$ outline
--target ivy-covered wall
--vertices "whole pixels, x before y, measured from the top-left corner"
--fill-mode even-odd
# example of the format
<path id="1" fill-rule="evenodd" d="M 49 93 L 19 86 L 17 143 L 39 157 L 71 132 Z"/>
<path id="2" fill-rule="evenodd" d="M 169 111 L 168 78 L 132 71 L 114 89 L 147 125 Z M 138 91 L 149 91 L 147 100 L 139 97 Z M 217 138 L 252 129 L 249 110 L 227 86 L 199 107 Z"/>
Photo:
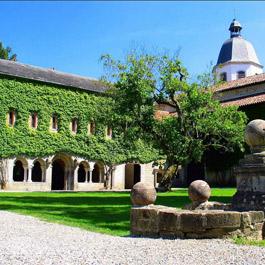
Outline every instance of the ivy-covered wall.
<path id="1" fill-rule="evenodd" d="M 129 161 L 149 162 L 156 159 L 157 155 L 156 151 L 140 140 L 137 143 L 129 145 L 123 138 L 122 128 L 116 127 L 114 111 L 115 103 L 112 98 L 108 97 L 101 93 L 93 93 L 88 91 L 49 84 L 22 79 L 0 76 L 0 157 L 4 158 L 21 155 L 25 155 L 31 157 L 42 157 L 56 154 L 54 153 L 63 152 L 93 160 L 99 160 L 114 163 L 118 163 Z M 32 112 L 38 112 L 38 129 L 33 129 L 29 127 L 29 117 Z M 7 124 L 7 113 L 13 109 L 17 114 L 14 129 Z M 50 127 L 51 116 L 54 112 L 58 115 L 58 132 L 51 132 Z M 76 135 L 72 134 L 70 127 L 70 123 L 73 118 L 78 118 L 78 130 Z M 88 135 L 88 124 L 93 120 L 96 125 L 96 131 L 95 135 Z M 113 139 L 106 139 L 105 132 L 107 124 L 113 128 Z"/>

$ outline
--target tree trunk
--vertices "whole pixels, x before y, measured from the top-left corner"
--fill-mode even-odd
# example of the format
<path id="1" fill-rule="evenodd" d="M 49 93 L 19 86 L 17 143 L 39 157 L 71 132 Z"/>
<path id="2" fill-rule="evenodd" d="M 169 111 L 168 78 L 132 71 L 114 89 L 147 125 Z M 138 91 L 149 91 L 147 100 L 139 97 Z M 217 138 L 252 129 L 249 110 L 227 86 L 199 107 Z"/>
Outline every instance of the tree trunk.
<path id="1" fill-rule="evenodd" d="M 108 165 L 104 168 L 106 168 L 105 173 L 105 178 L 104 185 L 105 189 L 111 189 L 111 176 L 114 169 L 113 165 Z"/>
<path id="2" fill-rule="evenodd" d="M 161 191 L 168 191 L 170 190 L 172 186 L 172 182 L 175 175 L 177 174 L 178 170 L 178 165 L 176 164 L 171 165 L 167 167 L 164 175 L 159 185 L 158 189 Z"/>
<path id="3" fill-rule="evenodd" d="M 5 189 L 7 181 L 6 174 L 6 163 L 4 159 L 0 158 L 0 183 L 1 189 Z"/>

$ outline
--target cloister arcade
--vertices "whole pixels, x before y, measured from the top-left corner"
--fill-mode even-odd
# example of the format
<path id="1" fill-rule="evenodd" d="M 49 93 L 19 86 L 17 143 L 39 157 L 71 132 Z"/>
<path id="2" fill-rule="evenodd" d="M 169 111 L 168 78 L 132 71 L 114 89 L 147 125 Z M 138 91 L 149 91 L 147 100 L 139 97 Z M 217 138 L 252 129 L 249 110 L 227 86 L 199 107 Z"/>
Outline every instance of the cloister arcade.
<path id="1" fill-rule="evenodd" d="M 7 190 L 30 191 L 49 191 L 53 190 L 72 191 L 80 191 L 101 190 L 105 189 L 105 171 L 106 169 L 101 161 L 91 161 L 63 153 L 60 153 L 53 156 L 45 157 L 31 158 L 20 156 L 13 158 L 7 160 L 7 183 L 6 188 Z M 151 163 L 147 164 L 129 163 L 116 166 L 110 177 L 110 188 L 118 190 L 123 189 L 131 189 L 133 185 L 139 181 L 144 181 L 154 183 L 154 175 Z"/>

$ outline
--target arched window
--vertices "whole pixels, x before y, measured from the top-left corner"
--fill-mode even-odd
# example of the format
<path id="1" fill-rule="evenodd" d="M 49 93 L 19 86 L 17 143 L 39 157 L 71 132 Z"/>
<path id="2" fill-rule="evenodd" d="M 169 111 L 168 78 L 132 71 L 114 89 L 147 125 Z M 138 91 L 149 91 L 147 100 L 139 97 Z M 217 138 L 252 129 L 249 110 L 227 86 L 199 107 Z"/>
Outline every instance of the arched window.
<path id="1" fill-rule="evenodd" d="M 89 126 L 88 130 L 89 134 L 94 135 L 95 133 L 96 127 L 95 122 L 90 122 L 88 128 Z"/>
<path id="2" fill-rule="evenodd" d="M 78 174 L 78 182 L 85 182 L 86 178 L 86 172 L 83 164 L 82 163 L 79 165 Z"/>
<path id="3" fill-rule="evenodd" d="M 228 73 L 224 72 L 220 74 L 220 80 L 223 81 L 227 81 L 227 74 Z"/>
<path id="4" fill-rule="evenodd" d="M 42 182 L 42 172 L 41 165 L 39 161 L 36 161 L 34 164 L 33 168 L 32 169 L 32 182 Z"/>
<path id="5" fill-rule="evenodd" d="M 110 139 L 112 138 L 112 128 L 109 126 L 107 126 L 106 131 L 106 137 Z"/>
<path id="6" fill-rule="evenodd" d="M 57 114 L 52 114 L 51 123 L 51 129 L 54 131 L 58 131 L 58 118 Z"/>
<path id="7" fill-rule="evenodd" d="M 8 124 L 10 127 L 14 127 L 16 120 L 16 112 L 14 110 L 10 110 L 8 114 Z"/>
<path id="8" fill-rule="evenodd" d="M 22 162 L 19 160 L 17 160 L 14 165 L 13 170 L 13 180 L 17 182 L 21 182 L 24 181 L 24 168 Z"/>
<path id="9" fill-rule="evenodd" d="M 77 118 L 73 118 L 71 124 L 71 129 L 72 133 L 76 134 L 77 132 L 78 124 L 78 122 Z"/>
<path id="10" fill-rule="evenodd" d="M 237 79 L 244 78 L 245 78 L 245 72 L 243 71 L 238 71 L 237 74 Z"/>
<path id="11" fill-rule="evenodd" d="M 30 117 L 30 122 L 31 128 L 37 129 L 38 123 L 38 114 L 35 112 L 33 112 Z"/>

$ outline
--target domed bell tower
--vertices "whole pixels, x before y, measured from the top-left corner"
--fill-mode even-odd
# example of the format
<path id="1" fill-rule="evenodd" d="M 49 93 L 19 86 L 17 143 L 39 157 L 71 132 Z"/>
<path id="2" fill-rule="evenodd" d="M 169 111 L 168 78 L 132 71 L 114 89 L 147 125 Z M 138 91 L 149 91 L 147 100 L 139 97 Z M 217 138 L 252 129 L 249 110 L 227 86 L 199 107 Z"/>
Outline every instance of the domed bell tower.
<path id="1" fill-rule="evenodd" d="M 230 39 L 226 40 L 223 44 L 220 51 L 218 58 L 217 63 L 214 67 L 213 72 L 216 74 L 217 80 L 228 81 L 236 80 L 242 78 L 254 75 L 263 73 L 263 67 L 260 63 L 253 46 L 250 42 L 244 39 L 241 35 L 242 25 L 234 18 L 229 28 L 230 34 Z"/>

